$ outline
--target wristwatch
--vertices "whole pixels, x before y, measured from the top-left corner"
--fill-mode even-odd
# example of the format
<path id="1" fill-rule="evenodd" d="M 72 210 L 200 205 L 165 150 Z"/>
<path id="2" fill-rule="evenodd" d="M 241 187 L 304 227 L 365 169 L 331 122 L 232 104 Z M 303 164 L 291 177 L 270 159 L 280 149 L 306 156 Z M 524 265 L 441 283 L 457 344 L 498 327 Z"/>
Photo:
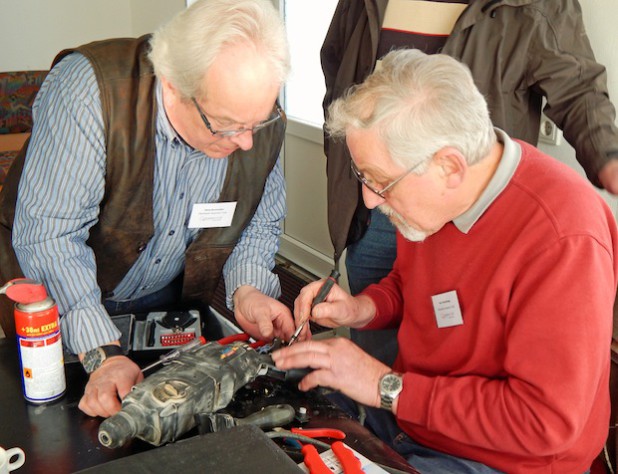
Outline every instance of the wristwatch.
<path id="1" fill-rule="evenodd" d="M 390 372 L 381 377 L 379 382 L 380 404 L 380 408 L 385 409 L 390 411 L 392 409 L 392 405 L 394 401 L 399 395 L 403 388 L 403 379 L 401 375 L 393 372 Z"/>
<path id="2" fill-rule="evenodd" d="M 100 367 L 105 360 L 111 357 L 122 355 L 124 355 L 122 348 L 116 345 L 111 344 L 101 346 L 86 352 L 81 363 L 85 369 L 86 373 L 90 374 Z"/>

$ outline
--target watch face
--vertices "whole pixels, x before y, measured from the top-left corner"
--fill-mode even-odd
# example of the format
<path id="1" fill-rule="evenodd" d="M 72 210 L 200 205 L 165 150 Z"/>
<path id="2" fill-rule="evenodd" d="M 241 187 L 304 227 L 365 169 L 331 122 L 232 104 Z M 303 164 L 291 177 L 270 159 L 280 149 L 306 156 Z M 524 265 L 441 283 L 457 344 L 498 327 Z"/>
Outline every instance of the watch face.
<path id="1" fill-rule="evenodd" d="M 380 407 L 389 410 L 392 408 L 393 401 L 397 398 L 403 387 L 402 377 L 400 375 L 393 373 L 388 373 L 381 378 L 379 386 L 380 392 Z"/>
<path id="2" fill-rule="evenodd" d="M 388 393 L 396 393 L 402 386 L 401 378 L 394 374 L 387 374 L 382 380 L 382 390 Z"/>
<path id="3" fill-rule="evenodd" d="M 82 364 L 86 372 L 89 374 L 98 369 L 107 358 L 124 355 L 122 348 L 120 346 L 111 344 L 113 345 L 104 345 L 96 348 L 85 353 Z"/>
<path id="4" fill-rule="evenodd" d="M 89 374 L 95 370 L 101 365 L 104 359 L 104 355 L 103 351 L 98 348 L 93 349 L 93 350 L 86 352 L 83 359 L 82 364 L 85 370 Z"/>

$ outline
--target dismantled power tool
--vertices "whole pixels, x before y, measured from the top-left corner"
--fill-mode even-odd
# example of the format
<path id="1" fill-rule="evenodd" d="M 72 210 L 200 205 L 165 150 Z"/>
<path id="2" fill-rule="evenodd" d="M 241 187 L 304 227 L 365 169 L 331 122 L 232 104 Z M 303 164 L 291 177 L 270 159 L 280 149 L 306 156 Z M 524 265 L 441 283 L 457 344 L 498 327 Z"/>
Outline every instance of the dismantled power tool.
<path id="1" fill-rule="evenodd" d="M 282 380 L 299 380 L 307 371 L 287 372 L 281 371 L 275 367 L 269 354 L 257 351 L 244 342 L 234 342 L 225 346 L 213 341 L 180 353 L 160 369 L 133 387 L 132 391 L 123 399 L 121 411 L 102 422 L 99 428 L 99 440 L 102 445 L 112 448 L 119 447 L 136 437 L 156 446 L 174 441 L 197 425 L 200 420 L 209 419 L 214 430 L 243 423 L 243 419 L 234 419 L 225 415 L 215 416 L 217 411 L 226 407 L 238 390 L 259 376 L 263 375 Z M 245 420 L 263 427 L 280 426 L 290 422 L 294 417 L 294 408 L 283 405 L 268 407 Z"/>

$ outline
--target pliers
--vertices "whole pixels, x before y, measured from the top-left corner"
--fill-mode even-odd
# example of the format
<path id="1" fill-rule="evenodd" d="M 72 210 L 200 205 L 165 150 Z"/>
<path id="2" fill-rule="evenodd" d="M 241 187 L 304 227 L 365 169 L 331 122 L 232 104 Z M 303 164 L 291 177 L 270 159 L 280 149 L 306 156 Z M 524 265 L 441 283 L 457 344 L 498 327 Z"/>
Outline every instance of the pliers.
<path id="1" fill-rule="evenodd" d="M 308 429 L 292 428 L 290 432 L 313 438 L 318 438 L 322 437 L 336 439 L 331 445 L 331 449 L 336 456 L 343 469 L 343 474 L 363 474 L 360 460 L 354 456 L 353 452 L 340 441 L 345 438 L 345 433 L 340 430 L 334 429 Z M 324 462 L 314 445 L 310 444 L 306 444 L 302 446 L 301 451 L 304 456 L 304 462 L 310 474 L 332 474 L 333 472 Z"/>
<path id="2" fill-rule="evenodd" d="M 248 342 L 250 340 L 250 336 L 246 333 L 239 333 L 237 334 L 233 334 L 229 336 L 224 337 L 216 341 L 217 342 L 222 345 L 226 345 L 238 341 Z M 265 345 L 267 341 L 259 340 L 249 344 L 253 348 L 255 349 Z"/>

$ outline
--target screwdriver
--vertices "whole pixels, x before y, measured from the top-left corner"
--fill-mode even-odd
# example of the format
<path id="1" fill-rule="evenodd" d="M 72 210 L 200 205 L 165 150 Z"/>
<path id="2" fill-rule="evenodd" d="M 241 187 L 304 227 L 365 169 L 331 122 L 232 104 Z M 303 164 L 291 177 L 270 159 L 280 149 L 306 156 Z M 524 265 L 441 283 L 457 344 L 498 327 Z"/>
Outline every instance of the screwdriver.
<path id="1" fill-rule="evenodd" d="M 181 353 L 190 351 L 193 348 L 206 343 L 205 337 L 201 336 L 198 338 L 196 338 L 187 343 L 163 355 L 155 362 L 141 369 L 142 372 L 145 372 L 157 366 L 174 359 L 180 356 Z"/>
<path id="2" fill-rule="evenodd" d="M 328 278 L 327 278 L 314 298 L 311 305 L 310 313 L 313 308 L 318 304 L 324 302 L 330 291 L 339 278 L 340 274 L 337 270 L 332 270 Z M 303 319 L 294 333 L 288 342 L 288 346 L 295 342 L 299 336 L 303 328 L 310 318 L 310 314 Z"/>

